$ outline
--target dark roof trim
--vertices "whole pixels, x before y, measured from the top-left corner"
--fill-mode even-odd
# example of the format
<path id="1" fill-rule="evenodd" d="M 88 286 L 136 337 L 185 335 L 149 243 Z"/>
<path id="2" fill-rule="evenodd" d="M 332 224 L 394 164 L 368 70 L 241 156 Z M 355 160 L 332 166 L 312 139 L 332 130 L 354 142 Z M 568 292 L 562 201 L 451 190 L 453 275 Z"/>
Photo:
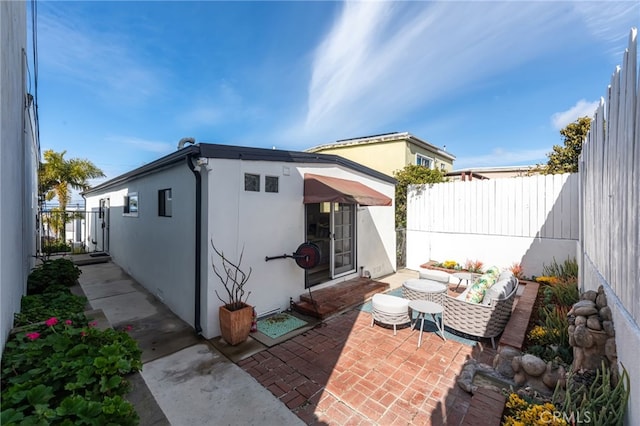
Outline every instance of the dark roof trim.
<path id="1" fill-rule="evenodd" d="M 296 163 L 327 164 L 333 164 L 345 167 L 385 182 L 395 184 L 397 180 L 387 175 L 352 161 L 336 155 L 293 151 L 277 150 L 261 148 L 202 143 L 189 146 L 136 169 L 100 184 L 82 193 L 86 195 L 144 176 L 180 162 L 188 156 L 195 156 L 218 159 L 232 159 L 250 161 L 274 161 Z"/>

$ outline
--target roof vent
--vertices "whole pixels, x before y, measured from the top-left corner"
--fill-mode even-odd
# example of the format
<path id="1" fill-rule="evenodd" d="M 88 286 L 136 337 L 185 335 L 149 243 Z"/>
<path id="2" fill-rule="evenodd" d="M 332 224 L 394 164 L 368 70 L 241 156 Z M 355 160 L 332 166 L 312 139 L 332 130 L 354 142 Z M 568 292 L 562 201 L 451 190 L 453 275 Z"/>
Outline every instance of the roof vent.
<path id="1" fill-rule="evenodd" d="M 185 145 L 186 144 L 195 144 L 195 138 L 191 137 L 184 137 L 178 142 L 177 149 L 178 150 L 182 149 Z"/>

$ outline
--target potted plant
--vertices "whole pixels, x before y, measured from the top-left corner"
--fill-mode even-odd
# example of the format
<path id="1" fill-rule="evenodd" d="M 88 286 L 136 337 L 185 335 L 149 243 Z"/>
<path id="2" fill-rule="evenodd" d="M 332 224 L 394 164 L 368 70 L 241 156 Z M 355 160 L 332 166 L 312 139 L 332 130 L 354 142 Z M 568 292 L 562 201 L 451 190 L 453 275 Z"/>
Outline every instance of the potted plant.
<path id="1" fill-rule="evenodd" d="M 229 344 L 234 346 L 245 341 L 249 334 L 253 318 L 253 307 L 246 303 L 251 292 L 246 292 L 244 286 L 248 280 L 251 274 L 251 267 L 247 273 L 241 270 L 241 265 L 244 249 L 244 247 L 236 264 L 225 257 L 224 253 L 216 248 L 212 239 L 211 244 L 215 253 L 220 258 L 221 270 L 215 263 L 212 258 L 212 264 L 213 270 L 222 283 L 226 291 L 226 299 L 221 297 L 217 290 L 215 292 L 219 300 L 225 304 L 219 307 L 219 318 L 221 334 L 224 340 Z"/>

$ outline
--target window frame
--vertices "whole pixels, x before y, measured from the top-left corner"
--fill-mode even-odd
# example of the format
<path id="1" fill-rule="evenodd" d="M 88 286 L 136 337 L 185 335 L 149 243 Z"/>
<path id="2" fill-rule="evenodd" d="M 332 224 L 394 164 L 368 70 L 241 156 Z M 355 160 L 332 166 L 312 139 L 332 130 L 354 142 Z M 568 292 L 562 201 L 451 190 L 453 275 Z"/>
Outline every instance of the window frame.
<path id="1" fill-rule="evenodd" d="M 279 193 L 279 176 L 267 175 L 265 175 L 265 192 L 268 193 Z M 269 180 L 271 179 L 275 180 L 275 190 L 270 190 L 268 184 L 268 180 Z"/>
<path id="2" fill-rule="evenodd" d="M 418 153 L 416 153 L 416 165 L 426 167 L 429 169 L 433 169 L 434 164 L 434 158 L 426 156 L 426 155 Z M 428 165 L 424 164 L 424 162 L 428 162 Z"/>
<path id="3" fill-rule="evenodd" d="M 260 182 L 261 180 L 261 175 L 259 174 L 245 172 L 244 175 L 244 191 L 247 192 L 260 192 L 261 188 Z M 250 177 L 256 177 L 257 179 L 257 189 L 248 189 L 247 184 L 247 178 Z"/>
<path id="4" fill-rule="evenodd" d="M 158 190 L 158 217 L 172 217 L 172 188 L 164 188 Z"/>
<path id="5" fill-rule="evenodd" d="M 139 213 L 139 196 L 138 192 L 131 192 L 124 196 L 123 212 L 123 216 L 138 217 Z M 131 209 L 133 200 L 135 200 L 135 209 L 133 212 Z"/>

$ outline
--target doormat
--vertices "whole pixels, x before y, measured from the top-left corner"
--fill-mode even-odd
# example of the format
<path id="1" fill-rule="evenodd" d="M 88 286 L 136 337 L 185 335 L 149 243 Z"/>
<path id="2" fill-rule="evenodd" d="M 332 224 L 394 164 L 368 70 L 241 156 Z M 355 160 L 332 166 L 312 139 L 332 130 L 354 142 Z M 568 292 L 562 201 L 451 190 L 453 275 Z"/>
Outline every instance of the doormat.
<path id="1" fill-rule="evenodd" d="M 258 331 L 274 339 L 286 334 L 307 324 L 307 322 L 287 313 L 283 312 L 257 321 L 257 327 Z"/>

